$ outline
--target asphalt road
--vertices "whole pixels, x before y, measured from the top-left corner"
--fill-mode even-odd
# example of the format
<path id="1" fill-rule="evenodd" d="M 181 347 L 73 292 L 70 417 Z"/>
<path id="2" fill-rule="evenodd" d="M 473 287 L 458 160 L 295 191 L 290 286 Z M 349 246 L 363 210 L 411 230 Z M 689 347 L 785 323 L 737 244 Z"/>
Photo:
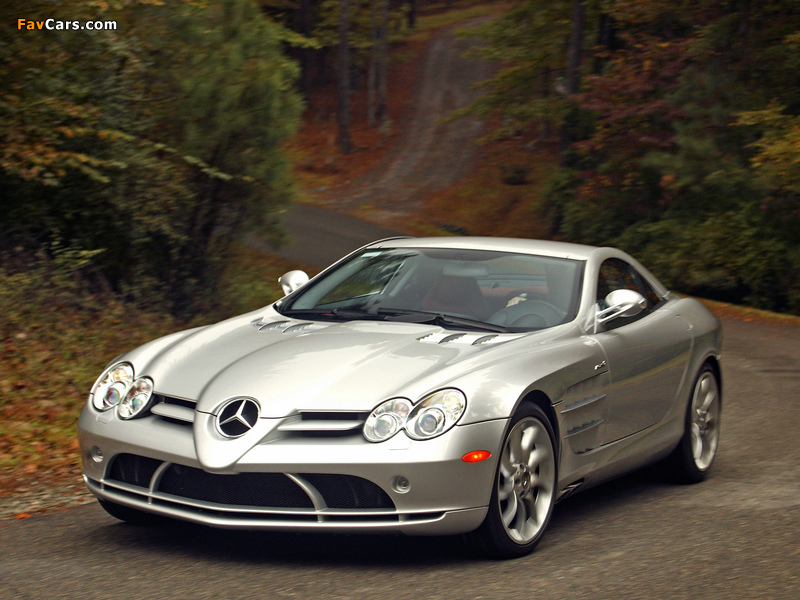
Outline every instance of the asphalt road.
<path id="1" fill-rule="evenodd" d="M 284 217 L 283 224 L 289 234 L 289 241 L 280 248 L 275 248 L 255 237 L 248 238 L 248 245 L 268 252 L 277 251 L 283 256 L 312 267 L 324 268 L 351 252 L 368 243 L 378 240 L 407 234 L 320 207 L 304 204 L 294 204 Z"/>
<path id="2" fill-rule="evenodd" d="M 287 535 L 226 532 L 191 526 L 171 528 L 134 527 L 115 521 L 94 504 L 25 520 L 0 522 L 0 599 L 150 599 L 181 598 L 202 599 L 363 598 L 530 599 L 679 598 L 703 599 L 800 598 L 800 446 L 796 443 L 800 416 L 800 327 L 728 319 L 724 323 L 724 408 L 721 446 L 710 477 L 700 485 L 684 486 L 667 483 L 658 469 L 648 469 L 577 495 L 558 504 L 548 534 L 533 555 L 514 561 L 496 562 L 474 558 L 456 538 L 429 538 Z"/>

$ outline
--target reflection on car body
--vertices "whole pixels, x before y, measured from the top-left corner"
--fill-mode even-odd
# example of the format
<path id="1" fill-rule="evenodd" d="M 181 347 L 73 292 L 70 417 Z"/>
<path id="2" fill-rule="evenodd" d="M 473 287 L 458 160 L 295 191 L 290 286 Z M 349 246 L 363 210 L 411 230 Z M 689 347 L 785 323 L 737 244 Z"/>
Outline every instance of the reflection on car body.
<path id="1" fill-rule="evenodd" d="M 513 557 L 529 553 L 542 537 L 557 499 L 663 458 L 684 481 L 701 481 L 709 471 L 718 445 L 721 398 L 720 322 L 694 300 L 676 298 L 638 262 L 619 250 L 551 242 L 467 237 L 381 240 L 352 253 L 311 280 L 297 270 L 280 278 L 287 296 L 270 306 L 218 323 L 157 339 L 114 360 L 95 383 L 79 421 L 85 482 L 110 514 L 131 522 L 166 516 L 226 528 L 409 533 L 416 535 L 468 533 L 477 546 L 496 556 Z"/>

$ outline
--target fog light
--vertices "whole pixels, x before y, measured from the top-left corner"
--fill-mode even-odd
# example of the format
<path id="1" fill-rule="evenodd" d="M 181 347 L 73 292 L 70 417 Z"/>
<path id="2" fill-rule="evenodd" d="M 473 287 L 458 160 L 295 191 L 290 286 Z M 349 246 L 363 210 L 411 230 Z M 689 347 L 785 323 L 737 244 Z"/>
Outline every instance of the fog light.
<path id="1" fill-rule="evenodd" d="M 407 493 L 410 489 L 410 482 L 406 477 L 402 476 L 396 476 L 392 482 L 392 486 L 394 490 L 398 493 L 403 494 Z"/>
<path id="2" fill-rule="evenodd" d="M 97 463 L 103 463 L 103 454 L 100 448 L 96 446 L 93 446 L 90 451 L 90 455 L 93 461 Z"/>

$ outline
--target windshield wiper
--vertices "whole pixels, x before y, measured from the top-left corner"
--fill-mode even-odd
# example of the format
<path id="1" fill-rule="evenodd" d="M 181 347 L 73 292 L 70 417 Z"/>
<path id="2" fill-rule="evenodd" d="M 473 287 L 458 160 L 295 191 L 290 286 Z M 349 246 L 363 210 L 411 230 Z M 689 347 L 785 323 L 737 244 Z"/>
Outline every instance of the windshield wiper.
<path id="1" fill-rule="evenodd" d="M 377 315 L 383 315 L 387 320 L 409 322 L 423 324 L 433 324 L 445 327 L 463 327 L 501 333 L 505 333 L 509 331 L 506 327 L 478 320 L 441 313 L 404 309 L 382 308 L 377 311 Z"/>
<path id="2" fill-rule="evenodd" d="M 288 317 L 313 319 L 318 318 L 325 320 L 340 320 L 344 321 L 357 320 L 384 320 L 385 316 L 354 309 L 342 308 L 325 309 L 317 308 L 315 309 L 284 310 L 281 314 Z"/>

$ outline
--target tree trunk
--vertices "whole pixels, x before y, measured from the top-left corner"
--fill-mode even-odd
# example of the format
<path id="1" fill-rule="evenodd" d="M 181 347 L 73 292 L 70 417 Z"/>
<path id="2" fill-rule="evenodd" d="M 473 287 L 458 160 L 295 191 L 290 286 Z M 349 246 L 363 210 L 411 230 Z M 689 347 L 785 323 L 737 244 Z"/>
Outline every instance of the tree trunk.
<path id="1" fill-rule="evenodd" d="M 544 118 L 542 118 L 541 123 L 540 139 L 544 141 L 548 141 L 550 137 L 550 120 L 548 106 L 547 102 L 550 96 L 550 90 L 551 70 L 549 66 L 544 66 L 542 75 L 543 83 L 543 88 L 542 95 L 545 101 L 546 110 Z"/>
<path id="2" fill-rule="evenodd" d="M 381 0 L 382 6 L 381 24 L 379 28 L 378 39 L 379 44 L 378 59 L 378 102 L 377 115 L 381 127 L 385 126 L 388 120 L 387 100 L 388 92 L 387 72 L 388 54 L 388 46 L 387 39 L 388 35 L 389 7 L 389 0 Z"/>
<path id="3" fill-rule="evenodd" d="M 601 74 L 608 62 L 608 53 L 615 49 L 616 42 L 614 26 L 615 24 L 614 20 L 609 14 L 601 13 L 599 19 L 599 24 L 596 44 L 602 51 L 595 56 L 594 65 L 594 74 Z"/>
<path id="4" fill-rule="evenodd" d="M 580 83 L 581 48 L 582 44 L 584 23 L 584 0 L 573 0 L 571 30 L 569 42 L 566 78 L 566 91 L 568 97 L 575 95 L 579 91 Z M 569 114 L 562 127 L 560 162 L 561 166 L 566 166 L 567 158 L 567 153 L 573 141 L 573 133 L 570 128 L 570 119 Z"/>
<path id="5" fill-rule="evenodd" d="M 351 120 L 349 96 L 350 92 L 349 20 L 349 0 L 340 0 L 339 40 L 338 59 L 338 108 L 337 112 L 338 132 L 338 143 L 342 154 L 348 154 L 352 149 L 352 142 L 350 134 L 350 124 Z"/>
<path id="6" fill-rule="evenodd" d="M 409 28 L 414 29 L 416 26 L 417 13 L 418 5 L 418 0 L 409 0 L 408 21 Z"/>
<path id="7" fill-rule="evenodd" d="M 301 48 L 300 53 L 301 75 L 301 90 L 306 100 L 308 100 L 311 86 L 311 68 L 312 50 L 309 48 Z M 310 36 L 312 11 L 311 0 L 301 0 L 300 15 L 300 33 L 305 36 Z"/>
<path id="8" fill-rule="evenodd" d="M 376 123 L 376 73 L 378 58 L 378 34 L 377 11 L 376 4 L 378 0 L 371 0 L 370 5 L 370 40 L 371 44 L 368 64 L 367 83 L 367 117 L 369 127 L 375 127 Z"/>
<path id="9" fill-rule="evenodd" d="M 581 61 L 581 49 L 583 36 L 584 20 L 584 0 L 573 0 L 572 18 L 572 22 L 568 53 L 567 78 L 567 91 L 568 95 L 573 95 L 578 92 L 580 85 L 580 76 L 579 69 Z"/>
<path id="10" fill-rule="evenodd" d="M 740 14 L 739 33 L 742 37 L 746 39 L 748 35 L 750 27 L 750 0 L 742 0 L 740 8 Z"/>

